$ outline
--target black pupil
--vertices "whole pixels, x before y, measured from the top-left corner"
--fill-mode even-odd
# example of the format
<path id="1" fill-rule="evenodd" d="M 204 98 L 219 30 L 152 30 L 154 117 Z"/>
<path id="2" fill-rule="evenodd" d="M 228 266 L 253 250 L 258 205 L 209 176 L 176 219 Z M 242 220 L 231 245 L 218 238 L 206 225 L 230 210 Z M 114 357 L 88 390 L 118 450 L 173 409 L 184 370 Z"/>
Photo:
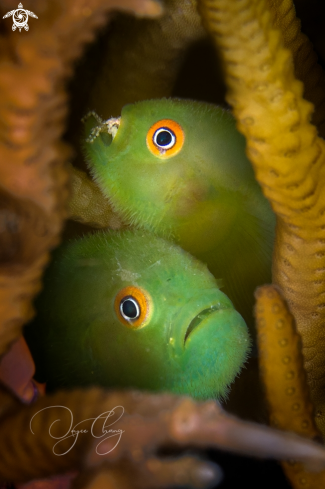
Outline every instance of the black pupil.
<path id="1" fill-rule="evenodd" d="M 162 146 L 166 146 L 170 144 L 172 140 L 172 135 L 169 131 L 165 130 L 163 131 L 162 131 L 158 134 L 156 139 L 157 145 Z"/>
<path id="2" fill-rule="evenodd" d="M 133 300 L 132 299 L 128 299 L 123 302 L 122 307 L 123 314 L 127 317 L 131 319 L 133 319 L 137 318 L 137 309 L 135 304 Z"/>

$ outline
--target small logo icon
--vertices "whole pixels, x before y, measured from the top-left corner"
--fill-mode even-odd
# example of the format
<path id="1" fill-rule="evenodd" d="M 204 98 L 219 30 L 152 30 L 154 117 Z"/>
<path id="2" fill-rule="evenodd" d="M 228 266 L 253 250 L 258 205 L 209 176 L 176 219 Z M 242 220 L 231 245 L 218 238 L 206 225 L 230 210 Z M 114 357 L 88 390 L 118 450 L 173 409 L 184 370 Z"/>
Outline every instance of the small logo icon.
<path id="1" fill-rule="evenodd" d="M 12 30 L 14 31 L 18 28 L 20 33 L 22 28 L 24 28 L 26 32 L 27 31 L 29 30 L 28 21 L 28 17 L 30 16 L 37 19 L 39 18 L 32 12 L 28 10 L 23 9 L 23 7 L 22 3 L 19 3 L 18 8 L 7 13 L 3 16 L 3 19 L 12 16 L 13 20 Z"/>

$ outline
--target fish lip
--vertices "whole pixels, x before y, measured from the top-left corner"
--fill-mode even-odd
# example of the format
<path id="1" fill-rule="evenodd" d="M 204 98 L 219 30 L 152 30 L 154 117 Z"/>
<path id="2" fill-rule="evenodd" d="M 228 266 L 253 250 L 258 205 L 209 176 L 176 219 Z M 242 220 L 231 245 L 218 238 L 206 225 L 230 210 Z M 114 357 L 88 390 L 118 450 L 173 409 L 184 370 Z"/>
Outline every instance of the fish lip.
<path id="1" fill-rule="evenodd" d="M 181 357 L 188 348 L 192 342 L 190 341 L 185 342 L 185 336 L 189 326 L 194 318 L 200 314 L 204 310 L 214 307 L 216 313 L 220 310 L 227 310 L 231 311 L 234 307 L 230 299 L 219 289 L 215 287 L 210 287 L 200 290 L 200 294 L 195 293 L 188 296 L 186 302 L 182 303 L 182 307 L 178 308 L 176 313 L 171 318 L 168 329 L 166 331 L 166 339 L 171 347 L 170 352 L 172 356 L 176 360 Z M 201 321 L 199 328 L 208 324 Z M 192 335 L 188 335 L 187 340 L 192 337 Z"/>
<path id="2" fill-rule="evenodd" d="M 185 332 L 184 339 L 184 346 L 186 346 L 186 343 L 192 332 L 196 330 L 202 323 L 204 321 L 212 315 L 222 310 L 226 310 L 231 309 L 230 307 L 220 303 L 218 304 L 214 304 L 201 310 L 190 322 Z"/>

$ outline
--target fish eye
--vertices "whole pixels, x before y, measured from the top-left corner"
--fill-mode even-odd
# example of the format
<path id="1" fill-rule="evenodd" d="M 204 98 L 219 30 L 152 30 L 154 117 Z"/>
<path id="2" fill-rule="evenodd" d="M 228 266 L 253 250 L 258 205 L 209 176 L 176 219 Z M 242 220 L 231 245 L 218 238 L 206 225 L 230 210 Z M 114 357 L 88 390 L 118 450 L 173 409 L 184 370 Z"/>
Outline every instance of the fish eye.
<path id="1" fill-rule="evenodd" d="M 148 293 L 139 287 L 133 286 L 128 286 L 119 291 L 115 298 L 114 307 L 116 315 L 120 322 L 130 328 L 135 329 L 142 327 L 147 324 L 151 316 L 152 310 L 152 302 Z"/>
<path id="2" fill-rule="evenodd" d="M 152 125 L 147 134 L 146 141 L 148 149 L 156 156 L 163 158 L 168 158 L 177 154 L 183 147 L 185 136 L 182 127 L 175 121 L 168 119 L 163 119 Z"/>
<path id="3" fill-rule="evenodd" d="M 121 300 L 120 305 L 120 312 L 124 319 L 129 320 L 134 320 L 138 318 L 140 316 L 141 312 L 140 307 L 136 299 L 131 296 L 128 296 Z"/>
<path id="4" fill-rule="evenodd" d="M 176 137 L 174 133 L 170 129 L 163 127 L 165 128 L 160 128 L 154 133 L 153 137 L 153 141 L 156 146 L 161 149 L 166 150 L 171 148 L 175 145 L 176 141 Z"/>

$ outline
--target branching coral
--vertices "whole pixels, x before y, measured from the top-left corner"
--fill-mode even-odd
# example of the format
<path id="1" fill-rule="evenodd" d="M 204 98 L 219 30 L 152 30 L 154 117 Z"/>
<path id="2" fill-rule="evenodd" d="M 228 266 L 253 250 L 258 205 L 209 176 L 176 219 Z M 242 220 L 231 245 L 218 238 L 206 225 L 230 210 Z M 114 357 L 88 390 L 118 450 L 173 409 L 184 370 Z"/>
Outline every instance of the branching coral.
<path id="1" fill-rule="evenodd" d="M 58 235 L 65 212 L 63 207 L 67 192 L 66 184 L 67 174 L 63 168 L 63 162 L 69 154 L 66 147 L 57 141 L 63 131 L 67 100 L 62 83 L 71 72 L 71 62 L 80 54 L 82 45 L 93 37 L 94 30 L 106 21 L 105 13 L 115 7 L 133 9 L 141 14 L 154 15 L 162 11 L 157 4 L 145 0 L 141 2 L 86 2 L 75 1 L 65 2 L 34 2 L 33 9 L 43 18 L 41 23 L 34 25 L 27 39 L 10 34 L 1 39 L 0 107 L 1 113 L 0 151 L 1 205 L 1 328 L 0 353 L 4 353 L 12 342 L 20 333 L 23 322 L 29 319 L 33 313 L 30 302 L 40 286 L 40 275 L 48 257 L 48 250 L 58 242 Z M 23 479 L 57 471 L 63 468 L 73 466 L 73 461 L 68 457 L 64 460 L 57 457 L 46 461 L 46 447 L 31 442 L 31 432 L 27 437 L 26 444 L 31 443 L 29 451 L 21 450 L 18 441 L 14 442 L 14 432 L 19 436 L 28 429 L 29 414 L 28 409 L 18 405 L 9 394 L 4 391 L 1 397 L 1 435 L 6 456 L 1 455 L 2 464 L 1 477 L 11 479 Z M 74 406 L 73 395 L 63 394 L 62 402 Z M 2 2 L 4 13 L 12 7 L 12 2 Z M 86 396 L 85 409 L 90 408 L 90 396 Z M 47 405 L 52 402 L 45 398 L 40 403 Z M 97 398 L 96 403 L 96 416 L 99 408 Z M 20 422 L 21 430 L 16 429 Z M 80 412 L 87 413 L 82 407 Z M 75 452 L 73 459 L 79 456 Z"/>
<path id="2" fill-rule="evenodd" d="M 67 148 L 57 141 L 63 131 L 67 97 L 63 89 L 63 82 L 71 72 L 71 63 L 80 53 L 84 43 L 92 39 L 94 30 L 106 21 L 105 15 L 108 10 L 118 6 L 121 2 L 99 2 L 86 3 L 73 1 L 68 4 L 59 2 L 48 3 L 36 2 L 33 7 L 43 18 L 28 34 L 28 38 L 18 37 L 13 33 L 1 39 L 1 71 L 0 75 L 1 115 L 0 179 L 2 184 L 1 212 L 1 237 L 3 243 L 1 261 L 1 342 L 0 353 L 4 352 L 10 343 L 19 333 L 23 322 L 31 317 L 30 300 L 39 288 L 39 277 L 47 259 L 47 251 L 57 243 L 62 220 L 65 214 L 63 205 L 68 194 L 66 189 L 67 173 L 63 169 L 63 162 L 68 156 Z M 150 1 L 139 2 L 134 4 L 139 13 L 158 14 L 161 8 Z M 2 2 L 4 13 L 13 2 Z M 132 9 L 132 2 L 124 1 L 124 8 Z"/>
<path id="3" fill-rule="evenodd" d="M 278 218 L 273 270 L 275 283 L 279 284 L 296 320 L 298 330 L 302 338 L 304 362 L 313 403 L 317 412 L 316 422 L 319 429 L 324 433 L 325 408 L 324 381 L 324 335 L 322 326 L 324 319 L 325 223 L 324 178 L 324 141 L 317 136 L 316 128 L 309 123 L 313 106 L 302 98 L 302 84 L 295 79 L 291 53 L 284 48 L 280 33 L 273 28 L 272 19 L 264 1 L 232 1 L 201 1 L 202 13 L 223 57 L 228 89 L 228 100 L 233 107 L 240 131 L 247 137 L 247 152 L 253 164 L 256 175 Z"/>
<path id="4" fill-rule="evenodd" d="M 103 1 L 95 0 L 84 2 L 75 0 L 43 2 L 35 0 L 32 7 L 39 17 L 25 38 L 11 32 L 1 38 L 0 106 L 1 120 L 0 132 L 1 226 L 1 298 L 0 355 L 20 333 L 22 324 L 33 315 L 30 303 L 40 286 L 40 276 L 48 258 L 48 252 L 57 242 L 65 212 L 64 201 L 67 196 L 67 173 L 62 166 L 69 154 L 67 147 L 57 142 L 63 131 L 67 97 L 63 88 L 64 80 L 70 75 L 73 60 L 80 54 L 84 43 L 92 39 L 95 28 L 105 23 L 105 12 L 117 6 L 153 16 L 160 11 L 160 7 L 148 0 Z M 283 290 L 302 336 L 309 384 L 313 400 L 319 411 L 317 421 L 319 428 L 323 428 L 322 336 L 321 329 L 324 307 L 322 296 L 325 248 L 324 204 L 321 196 L 323 173 L 322 164 L 323 144 L 308 121 L 312 106 L 301 99 L 302 86 L 294 78 L 290 54 L 283 48 L 278 34 L 272 30 L 271 18 L 263 1 L 229 1 L 206 2 L 212 13 L 212 29 L 216 32 L 226 64 L 227 81 L 230 88 L 229 100 L 234 106 L 241 128 L 248 139 L 249 154 L 256 168 L 257 176 L 279 217 L 275 262 L 275 278 Z M 140 401 L 134 393 L 106 393 L 96 390 L 86 392 L 58 393 L 55 398 L 43 397 L 32 407 L 21 406 L 5 389 L 1 389 L 0 439 L 1 443 L 0 470 L 2 479 L 24 480 L 86 465 L 90 471 L 88 480 L 96 484 L 98 457 L 91 456 L 92 441 L 87 437 L 80 440 L 80 447 L 63 457 L 53 457 L 51 440 L 43 438 L 42 428 L 52 419 L 49 411 L 43 411 L 34 434 L 25 432 L 31 417 L 37 410 L 59 403 L 71 408 L 77 421 L 94 416 L 112 405 L 123 404 L 128 412 L 127 434 L 119 455 L 121 459 L 110 472 L 100 474 L 113 487 L 128 486 L 136 475 L 138 486 L 145 487 L 144 477 L 158 485 L 179 482 L 179 470 L 185 475 L 181 482 L 202 485 L 202 479 L 186 471 L 189 464 L 199 469 L 203 466 L 193 459 L 176 462 L 167 466 L 152 458 L 151 450 L 168 439 L 182 444 L 191 443 L 203 446 L 222 444 L 250 451 L 241 444 L 248 433 L 233 420 L 227 423 L 218 407 L 210 403 L 199 405 L 169 396 L 158 397 L 143 395 Z M 299 457 L 299 450 L 294 453 L 294 439 L 289 437 L 288 444 L 279 442 L 277 455 Z M 309 443 L 302 445 L 300 455 L 315 456 L 318 448 Z M 2 2 L 3 14 L 14 6 L 7 0 Z M 271 438 L 265 438 L 265 443 L 275 441 L 271 432 L 266 432 Z M 210 479 L 217 474 L 210 466 Z M 23 445 L 19 443 L 24 432 Z M 139 452 L 139 442 L 144 451 Z"/>
<path id="5" fill-rule="evenodd" d="M 50 475 L 56 472 L 62 472 L 72 468 L 90 468 L 100 464 L 103 458 L 99 453 L 105 453 L 116 443 L 116 439 L 100 440 L 95 441 L 89 432 L 80 434 L 75 447 L 73 436 L 63 436 L 70 433 L 71 416 L 68 409 L 73 413 L 73 427 L 88 419 L 94 419 L 102 413 L 116 409 L 116 406 L 123 406 L 125 414 L 119 425 L 113 426 L 125 430 L 117 447 L 105 460 L 111 462 L 125 458 L 130 458 L 129 466 L 138 464 L 135 450 L 143 450 L 143 458 L 152 453 L 154 447 L 170 439 L 183 441 L 194 436 L 193 428 L 198 436 L 197 418 L 193 415 L 200 415 L 195 406 L 191 417 L 186 401 L 182 401 L 172 396 L 161 396 L 158 402 L 156 396 L 140 395 L 136 393 L 106 393 L 97 389 L 85 391 L 63 392 L 42 398 L 32 405 L 23 409 L 17 402 L 11 406 L 10 411 L 2 416 L 0 440 L 1 447 L 8 447 L 1 453 L 0 472 L 2 480 L 26 481 L 32 478 Z M 187 415 L 193 426 L 186 432 L 177 432 L 178 420 L 174 417 Z M 57 440 L 50 437 L 49 432 L 51 427 L 52 436 L 62 437 L 60 444 L 53 448 Z M 2 406 L 5 405 L 8 395 L 3 392 L 1 396 Z M 56 409 L 46 409 L 50 406 L 64 406 L 59 414 Z M 106 441 L 106 452 L 103 443 L 98 449 L 99 455 L 96 455 L 96 447 L 101 441 Z M 85 421 L 80 429 L 90 428 Z M 52 427 L 52 423 L 59 419 L 60 423 Z M 214 407 L 212 416 L 218 413 Z M 211 478 L 215 477 L 212 469 Z M 58 453 L 66 454 L 58 457 Z M 24 441 L 21 447 L 22 436 Z"/>

